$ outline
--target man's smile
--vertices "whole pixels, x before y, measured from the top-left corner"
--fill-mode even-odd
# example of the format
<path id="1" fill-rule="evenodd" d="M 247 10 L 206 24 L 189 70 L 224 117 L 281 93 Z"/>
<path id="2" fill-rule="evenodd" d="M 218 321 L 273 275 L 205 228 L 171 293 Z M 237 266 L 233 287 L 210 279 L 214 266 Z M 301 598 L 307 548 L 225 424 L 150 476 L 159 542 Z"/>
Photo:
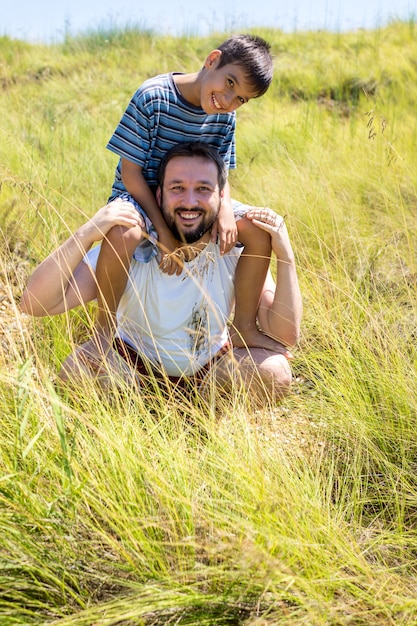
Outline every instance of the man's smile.
<path id="1" fill-rule="evenodd" d="M 188 225 L 192 225 L 195 222 L 200 219 L 204 212 L 200 211 L 195 211 L 178 209 L 177 211 L 176 209 L 176 214 L 184 224 Z"/>

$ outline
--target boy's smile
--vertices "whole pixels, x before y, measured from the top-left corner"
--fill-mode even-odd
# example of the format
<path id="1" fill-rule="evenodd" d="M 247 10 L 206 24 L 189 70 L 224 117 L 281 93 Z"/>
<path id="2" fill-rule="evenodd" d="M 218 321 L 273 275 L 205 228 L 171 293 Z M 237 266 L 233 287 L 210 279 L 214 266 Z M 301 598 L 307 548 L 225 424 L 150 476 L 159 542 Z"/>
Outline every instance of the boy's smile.
<path id="1" fill-rule="evenodd" d="M 227 64 L 218 69 L 217 66 L 220 59 L 220 55 L 210 60 L 209 55 L 201 75 L 200 98 L 200 105 L 207 114 L 224 113 L 230 113 L 249 101 L 252 98 L 256 96 L 253 87 L 248 83 L 243 68 L 236 64 Z"/>
<path id="2" fill-rule="evenodd" d="M 198 74 L 190 75 L 176 75 L 175 80 L 177 85 L 185 99 L 195 106 L 200 106 L 208 115 L 232 112 L 256 96 L 253 86 L 248 83 L 243 67 L 238 64 L 227 64 L 217 69 L 221 55 L 220 50 L 214 50 L 208 56 L 202 69 Z"/>

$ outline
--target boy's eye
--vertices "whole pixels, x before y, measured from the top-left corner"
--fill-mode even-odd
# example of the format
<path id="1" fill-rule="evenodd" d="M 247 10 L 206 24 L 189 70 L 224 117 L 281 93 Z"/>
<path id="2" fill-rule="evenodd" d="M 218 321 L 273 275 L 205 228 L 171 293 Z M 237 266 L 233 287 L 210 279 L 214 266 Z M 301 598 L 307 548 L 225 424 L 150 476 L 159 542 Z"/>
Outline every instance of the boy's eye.
<path id="1" fill-rule="evenodd" d="M 233 88 L 234 86 L 234 82 L 233 80 L 229 78 L 228 81 L 228 83 L 229 87 Z"/>
<path id="2" fill-rule="evenodd" d="M 238 101 L 241 102 L 239 103 L 243 105 L 245 103 L 245 99 L 242 97 L 238 97 Z"/>

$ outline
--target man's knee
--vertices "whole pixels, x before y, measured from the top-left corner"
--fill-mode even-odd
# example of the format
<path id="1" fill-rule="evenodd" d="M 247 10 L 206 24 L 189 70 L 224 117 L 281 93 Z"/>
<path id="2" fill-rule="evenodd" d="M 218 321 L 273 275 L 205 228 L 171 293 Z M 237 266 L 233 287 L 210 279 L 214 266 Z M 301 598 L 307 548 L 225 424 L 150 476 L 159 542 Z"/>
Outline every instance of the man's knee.
<path id="1" fill-rule="evenodd" d="M 292 373 L 290 365 L 285 356 L 262 348 L 254 348 L 249 350 L 243 349 L 235 349 L 231 355 L 227 355 L 219 362 L 216 372 L 217 382 L 222 386 L 228 388 L 239 382 L 255 397 L 259 398 L 280 399 L 289 392 L 292 381 Z"/>
<path id="2" fill-rule="evenodd" d="M 257 368 L 262 381 L 271 392 L 275 395 L 277 394 L 281 396 L 286 395 L 290 389 L 292 381 L 292 373 L 290 365 L 285 356 L 280 354 L 274 354 L 264 359 L 258 366 Z"/>

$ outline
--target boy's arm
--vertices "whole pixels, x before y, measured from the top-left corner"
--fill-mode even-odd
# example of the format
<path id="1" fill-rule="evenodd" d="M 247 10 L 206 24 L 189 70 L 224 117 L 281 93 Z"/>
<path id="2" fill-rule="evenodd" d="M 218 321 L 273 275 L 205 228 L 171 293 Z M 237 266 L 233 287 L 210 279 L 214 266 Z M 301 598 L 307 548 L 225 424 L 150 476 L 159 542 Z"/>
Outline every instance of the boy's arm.
<path id="1" fill-rule="evenodd" d="M 144 177 L 140 166 L 126 159 L 122 158 L 122 163 L 121 170 L 123 183 L 129 193 L 145 211 L 152 222 L 158 234 L 159 242 L 161 248 L 162 254 L 168 254 L 174 251 L 180 244 L 175 238 L 167 225 L 155 198 Z M 166 273 L 173 273 L 180 269 L 176 264 L 172 271 Z M 166 262 L 164 268 L 166 270 Z"/>
<path id="2" fill-rule="evenodd" d="M 236 223 L 232 207 L 230 188 L 229 182 L 227 180 L 225 187 L 222 201 L 217 221 L 212 231 L 212 241 L 216 241 L 217 237 L 217 233 L 219 235 L 220 253 L 223 254 L 230 252 L 236 244 L 237 238 L 237 230 Z"/>

